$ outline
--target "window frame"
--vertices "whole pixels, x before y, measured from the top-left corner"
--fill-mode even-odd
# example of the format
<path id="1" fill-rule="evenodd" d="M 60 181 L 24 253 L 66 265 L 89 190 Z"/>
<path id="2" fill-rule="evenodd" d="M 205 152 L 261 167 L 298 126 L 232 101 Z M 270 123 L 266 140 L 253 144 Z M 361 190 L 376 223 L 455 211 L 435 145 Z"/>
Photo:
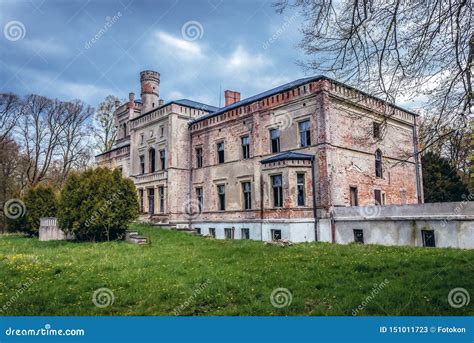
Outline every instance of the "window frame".
<path id="1" fill-rule="evenodd" d="M 196 161 L 196 168 L 202 168 L 203 166 L 203 150 L 202 146 L 197 146 L 199 147 L 195 147 Z"/>
<path id="2" fill-rule="evenodd" d="M 251 210 L 252 208 L 252 185 L 250 181 L 244 181 L 242 182 L 241 182 L 243 201 L 242 205 L 244 210 Z M 246 189 L 246 185 L 248 185 L 248 189 Z"/>
<path id="3" fill-rule="evenodd" d="M 165 170 L 166 168 L 166 149 L 162 149 L 158 151 L 160 152 L 159 153 L 160 163 L 161 170 Z"/>
<path id="4" fill-rule="evenodd" d="M 271 229 L 271 240 L 274 241 L 282 240 L 282 230 L 280 229 Z M 276 239 L 276 236 L 279 235 L 279 239 Z"/>
<path id="5" fill-rule="evenodd" d="M 282 208 L 284 203 L 283 200 L 283 175 L 281 174 L 270 175 L 271 179 L 272 194 L 273 202 L 273 208 Z M 274 180 L 276 180 L 276 178 L 280 178 L 280 184 L 279 186 L 275 186 L 275 184 Z M 275 194 L 275 189 L 279 189 L 278 190 L 277 194 Z M 279 201 L 276 200 L 278 199 Z"/>
<path id="6" fill-rule="evenodd" d="M 210 228 L 208 229 L 209 231 L 209 235 L 214 238 L 216 238 L 216 229 L 214 228 Z"/>
<path id="7" fill-rule="evenodd" d="M 436 247 L 436 238 L 435 231 L 433 230 L 421 230 L 422 239 L 423 247 Z M 428 239 L 431 240 L 432 240 L 432 244 L 428 244 Z M 427 238 L 427 234 L 431 234 L 431 237 Z"/>
<path id="8" fill-rule="evenodd" d="M 356 186 L 350 186 L 349 189 L 349 196 L 350 206 L 359 206 L 358 191 L 358 187 Z M 354 189 L 354 204 L 352 200 L 352 199 L 353 191 Z"/>
<path id="9" fill-rule="evenodd" d="M 373 138 L 379 139 L 381 135 L 381 124 L 375 121 L 373 123 Z"/>
<path id="10" fill-rule="evenodd" d="M 235 238 L 235 229 L 233 228 L 224 228 L 224 238 L 227 240 L 234 240 Z M 228 233 L 230 233 L 230 237 L 228 237 Z"/>
<path id="11" fill-rule="evenodd" d="M 158 186 L 158 190 L 159 204 L 159 210 L 161 214 L 165 213 L 165 201 L 164 190 L 164 186 Z"/>
<path id="12" fill-rule="evenodd" d="M 298 124 L 298 129 L 300 141 L 300 147 L 307 147 L 311 146 L 311 123 L 310 119 L 304 119 L 306 120 L 299 121 Z M 307 123 L 309 125 L 304 129 L 302 129 L 302 125 Z"/>
<path id="13" fill-rule="evenodd" d="M 250 238 L 250 229 L 248 228 L 241 228 L 241 239 L 245 240 L 249 240 Z M 246 234 L 243 233 L 246 232 Z"/>
<path id="14" fill-rule="evenodd" d="M 376 178 L 383 178 L 383 169 L 382 160 L 383 156 L 381 150 L 379 149 L 377 149 L 375 153 L 375 174 Z"/>
<path id="15" fill-rule="evenodd" d="M 156 149 L 152 147 L 148 150 L 149 164 L 149 173 L 154 173 L 156 170 Z"/>
<path id="16" fill-rule="evenodd" d="M 302 207 L 306 206 L 306 192 L 305 188 L 306 184 L 306 177 L 305 173 L 297 173 L 297 205 L 298 207 Z M 302 190 L 302 203 L 300 203 L 300 187 L 302 187 L 301 192 Z M 302 183 L 300 183 L 300 177 L 302 177 Z"/>
<path id="17" fill-rule="evenodd" d="M 280 135 L 281 133 L 279 129 L 277 128 L 272 128 L 269 130 L 270 146 L 270 152 L 273 153 L 279 153 L 281 149 L 280 142 Z M 277 132 L 277 136 L 273 137 L 272 132 Z M 276 142 L 276 149 L 274 149 L 274 142 Z"/>
<path id="18" fill-rule="evenodd" d="M 354 243 L 361 244 L 365 244 L 364 234 L 364 230 L 362 229 L 353 229 L 354 239 Z"/>
<path id="19" fill-rule="evenodd" d="M 145 174 L 145 169 L 146 171 L 145 164 L 145 155 L 141 154 L 143 155 L 139 155 L 140 174 L 142 175 Z"/>
<path id="20" fill-rule="evenodd" d="M 226 163 L 225 162 L 225 142 L 223 141 L 221 141 L 216 143 L 217 155 L 217 163 L 220 164 Z M 221 148 L 222 146 L 222 150 Z"/>
<path id="21" fill-rule="evenodd" d="M 199 209 L 199 213 L 202 213 L 203 205 L 203 187 L 195 187 L 195 191 L 196 199 L 198 203 Z"/>
<path id="22" fill-rule="evenodd" d="M 226 209 L 226 208 L 225 184 L 221 184 L 217 185 L 218 204 L 218 211 L 225 211 Z M 223 190 L 223 192 L 220 191 Z"/>
<path id="23" fill-rule="evenodd" d="M 250 159 L 250 136 L 248 135 L 246 135 L 241 137 L 242 156 L 242 159 Z M 245 138 L 247 141 L 247 143 L 244 143 Z"/>

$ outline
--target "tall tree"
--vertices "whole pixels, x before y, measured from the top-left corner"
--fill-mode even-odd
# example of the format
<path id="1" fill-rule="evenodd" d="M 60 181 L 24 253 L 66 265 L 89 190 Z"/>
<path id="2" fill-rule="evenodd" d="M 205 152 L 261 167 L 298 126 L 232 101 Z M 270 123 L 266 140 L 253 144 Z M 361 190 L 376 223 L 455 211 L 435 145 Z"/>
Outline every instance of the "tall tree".
<path id="1" fill-rule="evenodd" d="M 120 100 L 112 95 L 108 95 L 102 103 L 100 103 L 97 110 L 95 114 L 95 123 L 94 132 L 96 137 L 98 141 L 98 149 L 102 152 L 112 149 L 116 139 L 116 125 L 114 117 L 115 103 Z"/>
<path id="2" fill-rule="evenodd" d="M 20 98 L 16 95 L 11 93 L 0 93 L 0 143 L 1 143 L 10 136 L 21 115 L 23 105 Z"/>
<path id="3" fill-rule="evenodd" d="M 451 165 L 448 160 L 432 152 L 428 152 L 422 156 L 423 177 L 423 181 L 425 202 L 437 202 L 460 201 L 468 199 L 469 193 L 467 186 L 463 183 L 454 166 Z"/>
<path id="4" fill-rule="evenodd" d="M 364 0 L 347 0 L 343 1 L 321 0 L 277 0 L 276 9 L 281 12 L 290 7 L 300 8 L 305 22 L 302 30 L 303 38 L 299 46 L 310 56 L 308 61 L 302 63 L 307 69 L 321 73 L 328 73 L 343 81 L 361 88 L 390 102 L 413 99 L 417 96 L 422 96 L 424 101 L 424 109 L 438 118 L 427 145 L 451 133 L 440 129 L 449 126 L 456 128 L 466 127 L 469 112 L 472 105 L 472 68 L 474 60 L 473 2 L 465 0 L 402 1 Z"/>

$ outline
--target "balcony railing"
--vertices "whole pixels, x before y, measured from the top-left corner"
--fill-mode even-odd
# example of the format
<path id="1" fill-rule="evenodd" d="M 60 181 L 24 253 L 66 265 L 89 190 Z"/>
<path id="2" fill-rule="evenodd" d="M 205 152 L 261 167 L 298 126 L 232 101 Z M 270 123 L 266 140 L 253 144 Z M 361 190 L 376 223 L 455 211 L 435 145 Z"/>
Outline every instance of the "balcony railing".
<path id="1" fill-rule="evenodd" d="M 133 175 L 129 176 L 138 184 L 141 183 L 145 183 L 149 182 L 162 180 L 167 179 L 167 171 L 156 171 L 156 172 L 144 174 L 137 175 Z"/>

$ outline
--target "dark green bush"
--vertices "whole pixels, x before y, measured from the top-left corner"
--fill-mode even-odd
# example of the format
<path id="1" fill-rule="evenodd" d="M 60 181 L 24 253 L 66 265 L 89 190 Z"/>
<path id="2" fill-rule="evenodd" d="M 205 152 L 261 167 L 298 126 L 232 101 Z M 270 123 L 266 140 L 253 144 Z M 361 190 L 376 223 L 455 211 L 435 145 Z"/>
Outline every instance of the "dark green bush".
<path id="1" fill-rule="evenodd" d="M 62 191 L 60 197 L 58 215 L 59 225 L 63 230 L 73 233 L 78 240 L 85 241 L 103 241 L 121 239 L 130 223 L 138 217 L 139 208 L 137 196 L 134 184 L 130 179 L 123 178 L 119 170 L 112 171 L 106 168 L 97 168 L 80 173 L 74 173 L 69 176 Z"/>
<path id="2" fill-rule="evenodd" d="M 40 219 L 42 217 L 55 217 L 57 213 L 58 200 L 54 190 L 50 187 L 40 184 L 33 188 L 28 189 L 22 199 L 25 206 L 25 215 L 10 222 L 11 227 L 30 236 L 38 236 L 39 231 Z"/>

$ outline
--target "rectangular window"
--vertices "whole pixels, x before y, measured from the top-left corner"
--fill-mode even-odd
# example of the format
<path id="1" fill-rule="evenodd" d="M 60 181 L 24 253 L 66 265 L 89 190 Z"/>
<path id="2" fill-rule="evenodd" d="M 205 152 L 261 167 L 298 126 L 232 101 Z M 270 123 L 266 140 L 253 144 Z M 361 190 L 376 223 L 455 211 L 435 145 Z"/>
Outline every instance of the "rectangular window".
<path id="1" fill-rule="evenodd" d="M 196 198 L 198 203 L 199 209 L 199 213 L 202 213 L 203 203 L 203 192 L 202 187 L 198 187 L 197 189 L 196 187 Z"/>
<path id="2" fill-rule="evenodd" d="M 246 159 L 250 158 L 250 151 L 249 136 L 245 136 L 241 138 L 242 144 L 242 155 L 243 159 Z"/>
<path id="3" fill-rule="evenodd" d="M 197 235 L 201 235 L 201 228 L 195 228 L 196 232 Z"/>
<path id="4" fill-rule="evenodd" d="M 282 239 L 281 232 L 281 230 L 272 229 L 271 231 L 271 235 L 272 241 L 277 241 Z"/>
<path id="5" fill-rule="evenodd" d="M 226 228 L 224 229 L 225 239 L 234 239 L 234 229 L 232 228 Z"/>
<path id="6" fill-rule="evenodd" d="M 273 175 L 275 176 L 271 176 L 273 195 L 273 203 L 274 207 L 282 207 L 283 205 L 283 198 L 282 179 L 282 175 Z"/>
<path id="7" fill-rule="evenodd" d="M 374 122 L 373 123 L 373 137 L 376 138 L 380 138 L 380 123 Z"/>
<path id="8" fill-rule="evenodd" d="M 305 174 L 299 174 L 298 172 L 297 177 L 297 205 L 300 206 L 305 206 Z"/>
<path id="9" fill-rule="evenodd" d="M 139 189 L 139 193 L 140 209 L 140 213 L 143 213 L 144 211 L 144 193 L 143 189 Z"/>
<path id="10" fill-rule="evenodd" d="M 244 208 L 246 210 L 248 210 L 252 208 L 251 203 L 251 183 L 249 182 L 243 182 L 242 185 Z"/>
<path id="11" fill-rule="evenodd" d="M 140 144 L 144 144 L 144 135 L 142 132 L 140 135 Z"/>
<path id="12" fill-rule="evenodd" d="M 151 189 L 148 189 L 148 213 L 151 215 L 155 214 L 155 193 L 153 188 L 149 188 Z"/>
<path id="13" fill-rule="evenodd" d="M 241 239 L 245 239 L 246 240 L 250 239 L 250 232 L 248 228 L 242 228 L 241 231 Z"/>
<path id="14" fill-rule="evenodd" d="M 374 196 L 376 205 L 381 205 L 382 203 L 382 195 L 381 190 L 374 190 Z"/>
<path id="15" fill-rule="evenodd" d="M 434 247 L 436 246 L 435 241 L 435 235 L 434 231 L 428 230 L 422 230 L 421 233 L 422 233 L 423 245 L 425 247 Z"/>
<path id="16" fill-rule="evenodd" d="M 272 153 L 276 153 L 280 151 L 280 131 L 277 129 L 271 129 L 270 132 L 271 147 L 271 151 Z"/>
<path id="17" fill-rule="evenodd" d="M 156 161 L 155 160 L 155 148 L 154 150 L 153 148 L 149 150 L 149 172 L 151 173 L 155 172 Z"/>
<path id="18" fill-rule="evenodd" d="M 161 170 L 165 170 L 166 166 L 166 155 L 165 150 L 160 150 L 159 153 L 160 154 L 160 158 Z"/>
<path id="19" fill-rule="evenodd" d="M 218 207 L 219 210 L 224 211 L 225 209 L 225 185 L 219 185 L 217 186 L 218 194 L 218 198 L 219 202 Z"/>
<path id="20" fill-rule="evenodd" d="M 159 205 L 160 213 L 164 213 L 164 188 L 163 186 L 159 186 L 158 188 L 159 198 Z"/>
<path id="21" fill-rule="evenodd" d="M 350 206 L 358 206 L 358 191 L 357 187 L 350 187 Z"/>
<path id="22" fill-rule="evenodd" d="M 142 155 L 139 157 L 140 163 L 140 174 L 145 174 L 145 159 L 144 155 Z"/>
<path id="23" fill-rule="evenodd" d="M 300 139 L 300 143 L 301 147 L 306 147 L 311 145 L 311 140 L 310 121 L 308 120 L 301 122 L 299 124 Z"/>
<path id="24" fill-rule="evenodd" d="M 160 136 L 163 137 L 164 135 L 164 128 L 162 125 L 160 128 Z"/>
<path id="25" fill-rule="evenodd" d="M 202 148 L 203 147 L 198 147 L 195 149 L 196 155 L 196 167 L 198 168 L 202 168 L 203 163 Z"/>
<path id="26" fill-rule="evenodd" d="M 359 243 L 364 244 L 364 239 L 363 230 L 359 229 L 355 229 L 353 230 L 354 236 L 354 241 L 355 243 Z"/>
<path id="27" fill-rule="evenodd" d="M 214 238 L 216 237 L 216 233 L 215 228 L 209 228 L 209 235 Z"/>
<path id="28" fill-rule="evenodd" d="M 218 163 L 220 163 L 218 164 L 224 163 L 225 158 L 224 157 L 224 142 L 221 142 L 217 143 Z"/>

